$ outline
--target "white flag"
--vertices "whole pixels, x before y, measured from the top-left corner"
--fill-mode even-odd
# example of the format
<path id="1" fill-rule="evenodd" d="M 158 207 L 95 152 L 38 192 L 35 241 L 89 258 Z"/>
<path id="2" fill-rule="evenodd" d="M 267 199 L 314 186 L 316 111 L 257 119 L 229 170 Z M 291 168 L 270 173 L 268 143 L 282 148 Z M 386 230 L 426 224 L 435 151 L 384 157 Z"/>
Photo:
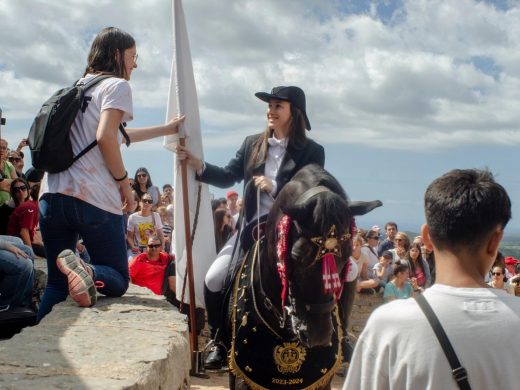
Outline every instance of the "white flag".
<path id="1" fill-rule="evenodd" d="M 203 154 L 198 103 L 189 43 L 186 25 L 181 0 L 172 0 L 174 46 L 167 113 L 167 120 L 182 115 L 187 115 L 179 136 L 186 135 L 186 147 L 195 155 L 203 159 Z M 203 290 L 204 278 L 209 267 L 216 257 L 213 220 L 209 190 L 207 184 L 202 183 L 200 194 L 200 206 L 197 218 L 195 236 L 192 247 L 192 253 L 194 276 L 196 307 L 204 307 Z M 180 166 L 174 157 L 173 173 L 174 177 L 174 189 L 175 195 L 173 248 L 176 256 L 176 291 L 177 299 L 181 300 L 183 285 L 186 274 L 187 257 L 184 224 L 184 217 L 181 173 Z M 195 181 L 195 172 L 189 165 L 187 170 L 190 219 L 190 225 L 192 232 L 195 222 L 199 181 Z M 178 140 L 177 136 L 165 136 L 163 145 L 169 150 L 173 151 Z M 189 303 L 189 286 L 187 282 L 184 298 L 184 303 Z"/>

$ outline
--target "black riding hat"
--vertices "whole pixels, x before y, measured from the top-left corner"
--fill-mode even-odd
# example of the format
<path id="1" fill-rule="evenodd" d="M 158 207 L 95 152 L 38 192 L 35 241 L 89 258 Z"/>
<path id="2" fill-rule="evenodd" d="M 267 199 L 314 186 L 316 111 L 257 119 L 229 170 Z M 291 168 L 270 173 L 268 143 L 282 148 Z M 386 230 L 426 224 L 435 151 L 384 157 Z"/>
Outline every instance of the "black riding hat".
<path id="1" fill-rule="evenodd" d="M 263 101 L 268 102 L 271 100 L 281 100 L 288 101 L 296 107 L 303 113 L 306 126 L 306 129 L 311 130 L 311 126 L 308 118 L 306 112 L 306 100 L 304 91 L 300 88 L 295 86 L 279 86 L 272 89 L 271 93 L 263 92 L 258 92 L 254 95 Z"/>

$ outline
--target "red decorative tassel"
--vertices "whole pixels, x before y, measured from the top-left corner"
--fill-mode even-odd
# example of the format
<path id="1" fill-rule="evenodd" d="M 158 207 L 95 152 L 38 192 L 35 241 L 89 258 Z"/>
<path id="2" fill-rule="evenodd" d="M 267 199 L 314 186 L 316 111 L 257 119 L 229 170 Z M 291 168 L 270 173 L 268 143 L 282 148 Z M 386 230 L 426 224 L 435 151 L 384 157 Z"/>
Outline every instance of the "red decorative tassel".
<path id="1" fill-rule="evenodd" d="M 287 292 L 288 283 L 287 281 L 286 266 L 288 246 L 288 237 L 291 221 L 290 217 L 288 215 L 284 215 L 281 219 L 277 227 L 278 233 L 277 250 L 278 260 L 277 264 L 277 268 L 280 278 L 282 286 L 281 296 L 282 308 L 281 308 L 285 318 L 285 309 L 284 309 Z"/>
<path id="2" fill-rule="evenodd" d="M 322 257 L 322 274 L 324 286 L 324 294 L 333 293 L 336 300 L 338 300 L 342 290 L 343 284 L 339 277 L 336 266 L 334 254 L 328 253 Z"/>

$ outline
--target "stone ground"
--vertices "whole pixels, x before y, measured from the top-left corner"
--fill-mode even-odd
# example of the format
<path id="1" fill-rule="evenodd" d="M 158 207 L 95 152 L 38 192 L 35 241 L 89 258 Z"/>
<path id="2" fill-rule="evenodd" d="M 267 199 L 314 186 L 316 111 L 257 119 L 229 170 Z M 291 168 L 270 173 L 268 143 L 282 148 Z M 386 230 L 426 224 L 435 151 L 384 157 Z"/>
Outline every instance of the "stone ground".
<path id="1" fill-rule="evenodd" d="M 191 390 L 221 390 L 229 388 L 228 383 L 228 373 L 207 373 L 210 375 L 210 379 L 199 378 L 192 376 L 190 378 Z M 332 390 L 341 390 L 345 378 L 335 374 L 332 384 Z"/>

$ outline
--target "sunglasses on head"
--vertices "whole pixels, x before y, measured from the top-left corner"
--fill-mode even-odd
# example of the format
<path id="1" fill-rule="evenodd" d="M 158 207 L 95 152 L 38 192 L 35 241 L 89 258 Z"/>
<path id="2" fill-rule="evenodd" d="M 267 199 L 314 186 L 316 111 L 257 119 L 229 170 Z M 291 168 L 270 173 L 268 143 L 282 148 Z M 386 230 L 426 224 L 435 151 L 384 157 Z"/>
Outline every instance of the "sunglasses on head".
<path id="1" fill-rule="evenodd" d="M 145 173 L 140 173 L 136 175 L 138 176 L 136 177 L 141 178 L 146 178 L 148 175 Z"/>
<path id="2" fill-rule="evenodd" d="M 153 249 L 155 249 L 160 248 L 161 244 L 148 244 L 148 248 Z"/>
<path id="3" fill-rule="evenodd" d="M 152 204 L 153 202 L 153 200 L 151 199 L 143 199 L 141 200 L 143 203 Z"/>
<path id="4" fill-rule="evenodd" d="M 13 191 L 15 192 L 19 192 L 27 190 L 27 186 L 23 185 L 21 186 L 13 187 Z"/>

